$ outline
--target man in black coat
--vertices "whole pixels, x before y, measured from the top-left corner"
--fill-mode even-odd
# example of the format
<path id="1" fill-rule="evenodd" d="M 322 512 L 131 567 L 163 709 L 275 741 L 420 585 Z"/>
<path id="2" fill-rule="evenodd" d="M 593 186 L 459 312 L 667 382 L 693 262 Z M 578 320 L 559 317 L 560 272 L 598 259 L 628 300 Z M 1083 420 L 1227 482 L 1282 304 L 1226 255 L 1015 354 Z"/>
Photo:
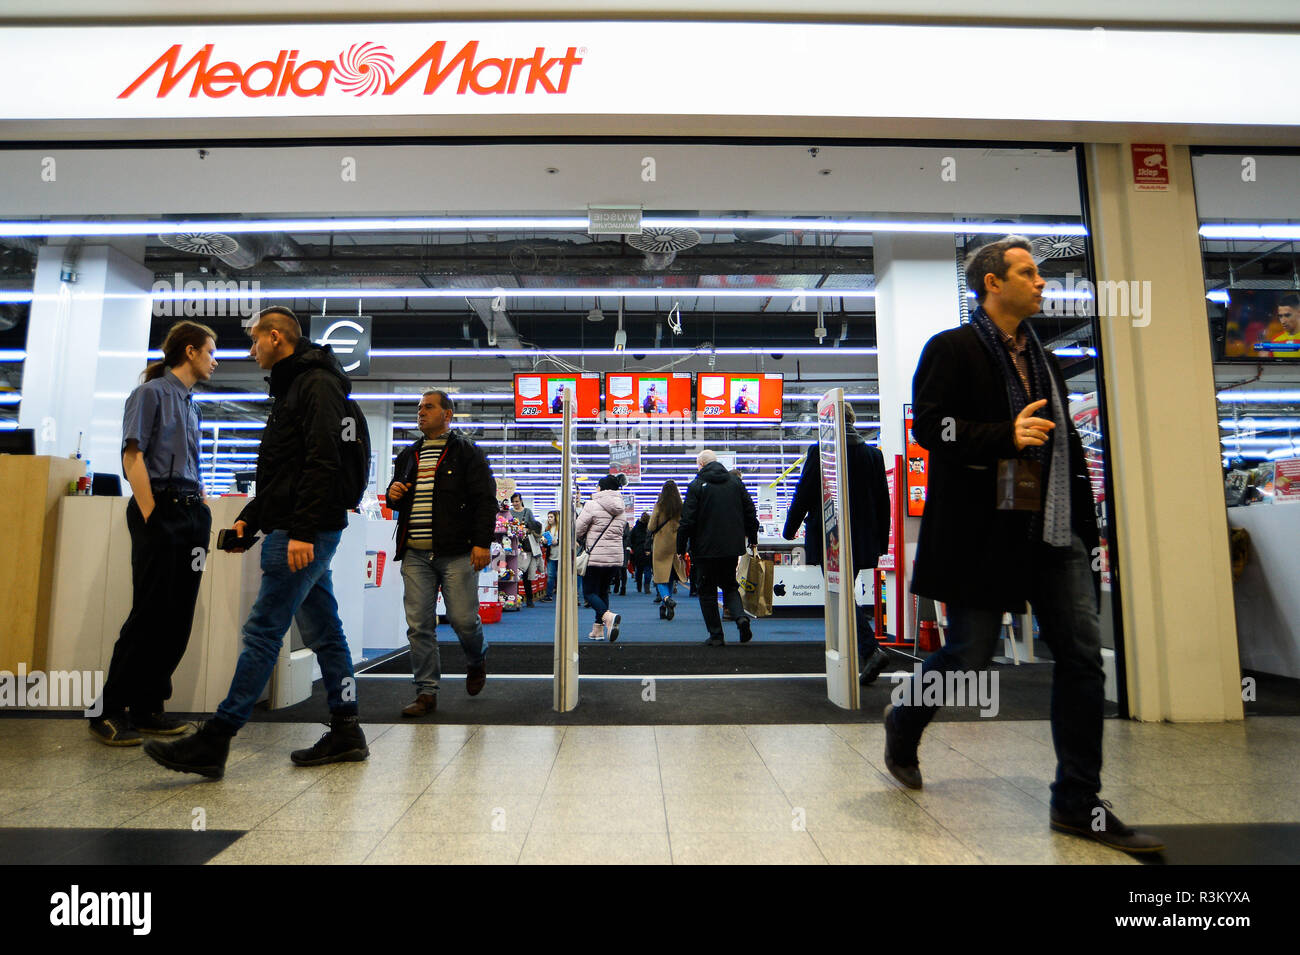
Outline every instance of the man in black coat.
<path id="1" fill-rule="evenodd" d="M 343 442 L 355 439 L 357 427 L 346 406 L 351 384 L 329 346 L 318 346 L 303 338 L 296 316 L 287 308 L 276 306 L 263 310 L 249 329 L 252 357 L 270 376 L 271 411 L 262 434 L 257 463 L 257 494 L 243 509 L 233 528 L 241 539 L 259 530 L 267 535 L 260 548 L 261 583 L 258 596 L 243 628 L 243 644 L 228 695 L 196 734 L 169 744 L 150 743 L 145 753 L 168 769 L 216 778 L 223 774 L 231 738 L 247 722 L 275 667 L 285 633 L 296 619 L 305 644 L 317 655 L 331 713 L 331 729 L 315 746 L 290 753 L 294 764 L 309 766 L 366 759 L 369 751 L 357 717 L 356 686 L 350 654 L 333 594 L 330 565 L 354 502 L 347 499 Z"/>
<path id="2" fill-rule="evenodd" d="M 485 685 L 487 644 L 478 610 L 478 574 L 489 560 L 497 513 L 496 483 L 484 453 L 469 439 L 450 427 L 454 412 L 453 399 L 445 392 L 431 389 L 422 396 L 416 415 L 422 437 L 399 453 L 386 497 L 397 513 L 395 560 L 401 561 L 404 596 L 416 699 L 402 710 L 403 717 L 423 717 L 436 710 L 441 673 L 436 633 L 438 591 L 442 591 L 447 617 L 467 657 L 467 694 L 476 696 Z M 521 510 L 531 522 L 531 511 Z"/>
<path id="3" fill-rule="evenodd" d="M 912 580 L 912 592 L 946 602 L 949 630 L 947 645 L 927 660 L 919 677 L 900 686 L 885 711 L 886 766 L 904 786 L 922 788 L 916 747 L 937 707 L 920 704 L 924 689 L 988 667 L 1005 611 L 1023 613 L 1028 599 L 1054 659 L 1051 721 L 1058 766 L 1051 798 L 1050 827 L 1131 852 L 1159 852 L 1159 840 L 1126 827 L 1099 797 L 1104 696 L 1095 572 L 1097 534 L 1091 490 L 1081 443 L 1071 421 L 1064 378 L 1054 357 L 1044 349 L 1026 319 L 1040 311 L 1043 287 L 1028 241 L 1014 235 L 976 250 L 967 260 L 966 280 L 980 302 L 969 324 L 935 335 L 924 347 L 913 382 L 914 436 L 930 453 L 929 487 Z"/>
<path id="4" fill-rule="evenodd" d="M 890 504 L 883 457 L 879 449 L 866 443 L 855 427 L 855 415 L 851 406 L 845 403 L 847 481 L 852 561 L 844 578 L 851 583 L 862 569 L 875 569 L 880 555 L 887 552 L 890 528 Z M 783 531 L 786 540 L 795 540 L 801 524 L 807 523 L 805 550 L 807 564 L 820 566 L 823 562 L 822 493 L 818 442 L 809 447 L 799 481 L 790 505 Z M 880 646 L 873 633 L 871 605 L 860 605 L 855 602 L 860 682 L 864 686 L 874 682 L 889 661 L 889 654 Z"/>
<path id="5" fill-rule="evenodd" d="M 755 504 L 741 480 L 726 469 L 710 449 L 697 455 L 698 474 L 689 486 L 683 504 L 676 545 L 678 554 L 691 553 L 693 573 L 698 572 L 698 598 L 709 636 L 706 646 L 723 646 L 725 641 L 718 606 L 718 592 L 721 588 L 726 609 L 738 626 L 740 643 L 748 642 L 752 637 L 750 622 L 743 608 L 736 577 L 738 558 L 746 551 L 746 543 L 756 548 L 759 528 Z"/>

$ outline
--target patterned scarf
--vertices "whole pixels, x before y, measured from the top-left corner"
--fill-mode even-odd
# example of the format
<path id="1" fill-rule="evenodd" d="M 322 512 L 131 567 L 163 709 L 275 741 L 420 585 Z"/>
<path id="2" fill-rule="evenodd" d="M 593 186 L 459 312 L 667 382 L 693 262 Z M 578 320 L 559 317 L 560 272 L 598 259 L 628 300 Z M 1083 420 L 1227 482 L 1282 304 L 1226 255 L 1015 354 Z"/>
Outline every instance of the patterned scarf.
<path id="1" fill-rule="evenodd" d="M 1039 536 L 1050 546 L 1069 547 L 1072 539 L 1066 406 L 1055 378 L 1050 374 L 1046 353 L 1031 325 L 1021 324 L 1028 339 L 1026 353 L 1031 394 L 1027 396 L 1023 383 L 997 328 L 981 306 L 972 316 L 970 323 L 1002 372 L 1013 417 L 1032 401 L 1048 398 L 1048 405 L 1035 414 L 1040 417 L 1050 416 L 1056 426 L 1043 446 L 1025 448 L 1020 454 L 1043 464 L 1045 491 L 1042 514 L 1035 514 L 1030 529 L 1031 538 Z"/>

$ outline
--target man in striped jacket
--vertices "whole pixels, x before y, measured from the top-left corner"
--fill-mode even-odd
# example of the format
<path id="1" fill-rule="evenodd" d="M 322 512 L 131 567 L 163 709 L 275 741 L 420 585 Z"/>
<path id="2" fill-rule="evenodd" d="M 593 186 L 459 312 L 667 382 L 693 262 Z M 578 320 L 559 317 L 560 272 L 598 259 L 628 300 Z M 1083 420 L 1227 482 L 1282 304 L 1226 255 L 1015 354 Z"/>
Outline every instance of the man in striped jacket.
<path id="1" fill-rule="evenodd" d="M 436 710 L 441 668 L 436 638 L 437 594 L 441 587 L 449 621 L 467 656 L 467 693 L 477 695 L 485 685 L 487 644 L 478 612 L 477 575 L 488 562 L 496 515 L 495 480 L 484 454 L 473 442 L 450 428 L 454 403 L 445 392 L 433 390 L 423 394 L 416 417 L 422 437 L 399 454 L 386 498 L 398 515 L 395 558 L 402 563 L 404 601 L 417 699 L 402 710 L 403 717 L 422 717 Z"/>

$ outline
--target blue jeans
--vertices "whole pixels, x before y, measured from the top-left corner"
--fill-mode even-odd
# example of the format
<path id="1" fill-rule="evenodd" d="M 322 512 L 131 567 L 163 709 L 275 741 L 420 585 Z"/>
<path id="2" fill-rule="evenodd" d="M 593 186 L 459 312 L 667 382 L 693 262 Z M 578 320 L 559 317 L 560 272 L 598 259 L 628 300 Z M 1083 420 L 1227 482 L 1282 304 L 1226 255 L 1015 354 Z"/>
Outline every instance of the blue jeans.
<path id="1" fill-rule="evenodd" d="M 547 561 L 547 576 L 546 593 L 547 597 L 553 598 L 555 594 L 558 575 L 559 562 L 558 559 L 552 559 Z"/>
<path id="2" fill-rule="evenodd" d="M 1082 540 L 1075 536 L 1069 549 L 1036 544 L 1032 565 L 1020 571 L 1029 575 L 1029 600 L 1054 660 L 1050 720 L 1058 764 L 1051 805 L 1066 812 L 1092 806 L 1101 787 L 1102 743 L 1104 708 L 1104 673 L 1101 660 L 1098 610 L 1088 552 Z M 925 661 L 921 672 L 977 671 L 988 667 L 999 637 L 1002 613 L 948 605 L 949 628 L 946 645 Z M 905 739 L 918 740 L 937 709 L 932 706 L 917 705 L 894 708 L 895 727 Z M 920 688 L 913 685 L 911 699 L 918 700 Z"/>
<path id="3" fill-rule="evenodd" d="M 260 557 L 262 580 L 257 598 L 243 629 L 243 644 L 229 692 L 216 711 L 216 718 L 238 730 L 249 720 L 253 708 L 274 671 L 285 634 L 295 620 L 305 645 L 315 653 L 321 669 L 331 714 L 356 715 L 356 686 L 351 658 L 333 594 L 330 563 L 340 541 L 342 530 L 318 532 L 312 562 L 300 571 L 291 572 L 288 565 L 288 532 L 274 529 L 262 542 Z"/>
<path id="4" fill-rule="evenodd" d="M 585 578 L 585 590 L 586 598 L 595 614 L 595 621 L 600 624 L 604 613 L 609 610 L 609 593 L 611 585 L 619 570 L 618 566 L 598 566 L 589 564 Z"/>
<path id="5" fill-rule="evenodd" d="M 858 664 L 860 668 L 865 666 L 867 662 L 880 648 L 879 643 L 875 637 L 873 629 L 875 604 L 859 605 L 855 603 L 855 611 L 857 635 L 858 659 Z"/>
<path id="6" fill-rule="evenodd" d="M 447 557 L 407 548 L 401 563 L 404 586 L 404 603 L 415 685 L 419 694 L 437 694 L 441 676 L 440 657 L 436 637 L 437 613 L 437 592 L 441 588 L 448 620 L 462 645 L 469 667 L 484 664 L 488 646 L 478 611 L 477 581 L 479 573 L 472 568 L 470 553 Z"/>
<path id="7" fill-rule="evenodd" d="M 655 585 L 658 594 L 661 598 L 668 599 L 671 594 L 671 583 L 656 583 Z"/>

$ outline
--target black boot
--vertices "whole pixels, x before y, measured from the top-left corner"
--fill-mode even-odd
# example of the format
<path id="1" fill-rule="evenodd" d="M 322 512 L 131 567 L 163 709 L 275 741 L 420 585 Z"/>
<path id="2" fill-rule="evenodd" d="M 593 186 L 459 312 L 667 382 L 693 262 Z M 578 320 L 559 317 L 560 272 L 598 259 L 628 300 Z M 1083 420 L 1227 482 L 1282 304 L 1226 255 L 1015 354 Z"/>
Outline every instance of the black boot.
<path id="1" fill-rule="evenodd" d="M 296 765 L 313 766 L 344 761 L 363 761 L 370 755 L 364 734 L 360 727 L 359 716 L 332 714 L 329 732 L 322 736 L 315 745 L 307 749 L 293 751 L 289 756 Z"/>
<path id="2" fill-rule="evenodd" d="M 224 775 L 224 767 L 228 757 L 230 741 L 233 735 L 229 728 L 214 719 L 206 722 L 192 735 L 171 742 L 151 741 L 145 744 L 144 752 L 157 763 L 173 771 L 195 773 L 208 778 L 219 779 Z"/>

